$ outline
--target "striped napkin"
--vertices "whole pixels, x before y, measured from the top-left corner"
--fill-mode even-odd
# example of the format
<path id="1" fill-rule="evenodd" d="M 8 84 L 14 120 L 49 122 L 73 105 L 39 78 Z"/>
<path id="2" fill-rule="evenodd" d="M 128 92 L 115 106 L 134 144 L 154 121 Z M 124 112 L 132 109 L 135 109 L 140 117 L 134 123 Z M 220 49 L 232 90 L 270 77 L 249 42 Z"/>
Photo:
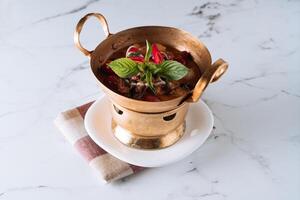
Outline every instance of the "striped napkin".
<path id="1" fill-rule="evenodd" d="M 135 166 L 122 161 L 116 158 L 109 154 L 95 143 L 90 137 L 87 132 L 84 126 L 84 118 L 87 111 L 93 102 L 91 102 L 81 106 L 68 110 L 59 114 L 55 120 L 55 124 L 64 136 L 68 142 L 70 142 L 73 146 L 79 153 L 89 164 L 93 168 L 99 173 L 101 177 L 104 182 L 110 182 L 114 180 L 120 179 L 129 175 L 134 174 L 144 169 L 143 167 Z"/>

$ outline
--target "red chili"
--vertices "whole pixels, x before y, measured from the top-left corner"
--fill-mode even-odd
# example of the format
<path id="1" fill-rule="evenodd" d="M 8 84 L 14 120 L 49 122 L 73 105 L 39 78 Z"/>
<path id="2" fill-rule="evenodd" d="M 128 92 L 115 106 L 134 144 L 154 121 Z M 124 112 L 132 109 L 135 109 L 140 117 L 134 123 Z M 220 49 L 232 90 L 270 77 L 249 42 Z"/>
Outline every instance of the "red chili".
<path id="1" fill-rule="evenodd" d="M 144 62 L 144 58 L 139 56 L 130 56 L 132 57 L 128 57 L 131 59 L 138 62 Z"/>
<path id="2" fill-rule="evenodd" d="M 129 47 L 130 48 L 126 51 L 129 53 L 133 52 L 137 52 L 140 50 L 136 47 L 133 46 Z"/>
<path id="3" fill-rule="evenodd" d="M 152 44 L 152 57 L 153 61 L 157 64 L 160 64 L 163 60 L 163 56 L 159 50 L 156 44 Z"/>

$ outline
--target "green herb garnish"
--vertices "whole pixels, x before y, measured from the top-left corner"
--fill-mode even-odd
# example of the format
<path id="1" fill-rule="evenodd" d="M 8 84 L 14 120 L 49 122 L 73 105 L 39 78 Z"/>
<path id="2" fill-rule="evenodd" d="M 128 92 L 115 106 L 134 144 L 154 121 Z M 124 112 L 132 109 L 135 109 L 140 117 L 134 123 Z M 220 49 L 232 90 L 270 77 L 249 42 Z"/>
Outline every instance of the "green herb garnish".
<path id="1" fill-rule="evenodd" d="M 188 72 L 188 68 L 187 68 L 182 64 L 176 61 L 170 60 L 166 60 L 161 64 L 156 72 L 159 76 L 161 76 L 170 80 L 178 80 L 184 77 Z"/>
<path id="2" fill-rule="evenodd" d="M 152 50 L 152 46 L 146 39 L 146 51 L 145 58 L 145 62 L 149 62 L 150 56 L 151 58 Z"/>
<path id="3" fill-rule="evenodd" d="M 155 93 L 155 89 L 152 81 L 152 72 L 148 69 L 147 68 L 145 75 L 146 73 L 146 82 L 149 88 L 151 89 L 153 93 Z"/>
<path id="4" fill-rule="evenodd" d="M 123 78 L 127 78 L 131 77 L 135 75 L 139 72 L 139 67 L 138 69 L 137 63 L 132 60 L 128 58 L 120 58 L 118 59 L 117 59 L 108 64 L 108 65 L 119 77 Z"/>
<path id="5" fill-rule="evenodd" d="M 182 64 L 176 61 L 172 60 L 165 60 L 158 64 L 154 63 L 155 62 L 150 61 L 151 56 L 155 56 L 152 53 L 152 46 L 146 39 L 146 53 L 144 58 L 142 61 L 136 62 L 129 58 L 120 58 L 113 61 L 108 64 L 108 65 L 119 77 L 124 78 L 129 78 L 136 75 L 140 72 L 141 80 L 146 82 L 148 87 L 155 93 L 155 89 L 152 80 L 154 76 L 157 77 L 157 76 L 162 77 L 168 80 L 178 80 L 182 78 L 187 75 L 189 69 Z M 133 56 L 133 57 L 139 54 L 133 53 L 129 53 L 129 57 Z"/>

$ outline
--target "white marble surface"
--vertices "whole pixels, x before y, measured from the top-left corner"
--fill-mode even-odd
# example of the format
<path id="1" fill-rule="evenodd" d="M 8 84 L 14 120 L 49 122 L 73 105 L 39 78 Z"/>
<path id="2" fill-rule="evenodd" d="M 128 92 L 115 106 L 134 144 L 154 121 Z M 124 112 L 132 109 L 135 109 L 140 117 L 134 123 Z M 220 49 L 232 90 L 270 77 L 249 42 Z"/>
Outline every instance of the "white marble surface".
<path id="1" fill-rule="evenodd" d="M 242 200 L 265 199 L 300 199 L 300 14 L 300 2 L 296 0 L 292 1 L 235 0 L 229 1 L 215 1 L 208 4 L 206 0 L 196 1 L 164 1 L 160 0 L 142 1 L 111 1 L 105 0 L 93 1 L 34 1 L 0 0 L 0 7 L 0 142 L 0 199 L 10 200 L 15 199 L 150 199 L 164 200 L 171 199 L 189 200 L 202 199 L 214 200 L 225 199 Z M 53 120 L 58 112 L 96 98 L 100 93 L 89 70 L 88 59 L 74 47 L 72 35 L 77 22 L 85 13 L 94 12 L 102 12 L 106 16 L 113 33 L 129 27 L 152 24 L 178 27 L 188 31 L 197 36 L 205 43 L 212 53 L 214 60 L 221 57 L 230 62 L 230 68 L 226 76 L 214 85 L 210 86 L 204 96 L 214 113 L 216 130 L 202 148 L 184 160 L 173 165 L 146 171 L 140 174 L 109 185 L 103 185 L 84 161 L 64 139 L 53 125 Z M 83 42 L 91 50 L 103 38 L 103 34 L 96 20 L 91 20 L 83 33 Z"/>

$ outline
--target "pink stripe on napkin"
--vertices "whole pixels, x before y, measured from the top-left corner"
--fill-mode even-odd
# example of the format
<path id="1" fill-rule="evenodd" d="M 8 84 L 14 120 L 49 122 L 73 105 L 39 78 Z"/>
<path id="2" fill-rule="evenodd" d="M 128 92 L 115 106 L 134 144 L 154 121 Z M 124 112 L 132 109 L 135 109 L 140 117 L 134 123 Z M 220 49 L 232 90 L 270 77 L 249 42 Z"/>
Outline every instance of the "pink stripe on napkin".
<path id="1" fill-rule="evenodd" d="M 144 169 L 145 168 L 129 164 L 118 159 L 109 154 L 95 143 L 90 137 L 87 132 L 84 126 L 84 118 L 86 113 L 88 109 L 94 102 L 90 102 L 83 105 L 66 111 L 59 114 L 57 118 L 55 119 L 55 123 L 58 128 L 65 137 L 67 141 L 71 143 L 84 159 L 87 160 L 90 166 L 100 173 L 101 177 L 105 182 L 109 182 L 115 180 L 120 179 L 129 175 L 134 174 Z"/>
<path id="2" fill-rule="evenodd" d="M 108 153 L 101 148 L 87 135 L 76 141 L 76 142 L 74 145 L 74 146 L 78 151 L 88 162 L 99 156 L 104 155 L 102 154 Z"/>

